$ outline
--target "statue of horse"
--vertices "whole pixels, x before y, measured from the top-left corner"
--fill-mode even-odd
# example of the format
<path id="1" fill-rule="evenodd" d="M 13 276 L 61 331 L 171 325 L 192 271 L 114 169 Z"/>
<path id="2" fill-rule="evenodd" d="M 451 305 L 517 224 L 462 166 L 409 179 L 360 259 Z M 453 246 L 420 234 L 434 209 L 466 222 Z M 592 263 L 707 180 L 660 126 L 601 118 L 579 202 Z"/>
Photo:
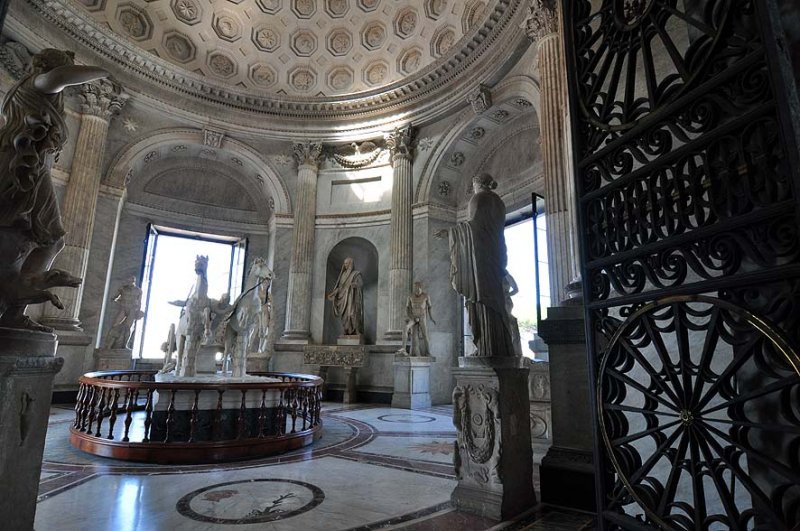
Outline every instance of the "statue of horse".
<path id="1" fill-rule="evenodd" d="M 231 313 L 225 323 L 225 357 L 230 356 L 232 367 L 232 377 L 241 377 L 246 375 L 247 356 L 250 351 L 261 353 L 265 352 L 267 348 L 270 321 L 271 303 L 270 289 L 273 278 L 273 273 L 264 259 L 259 257 L 255 259 L 249 271 L 244 291 L 234 302 Z"/>
<path id="2" fill-rule="evenodd" d="M 204 311 L 209 306 L 207 273 L 208 263 L 208 257 L 197 255 L 195 263 L 196 280 L 189 295 L 185 301 L 173 301 L 169 304 L 183 307 L 177 329 L 177 356 L 175 374 L 181 376 L 194 376 L 196 355 L 204 336 L 205 330 L 205 324 Z"/>

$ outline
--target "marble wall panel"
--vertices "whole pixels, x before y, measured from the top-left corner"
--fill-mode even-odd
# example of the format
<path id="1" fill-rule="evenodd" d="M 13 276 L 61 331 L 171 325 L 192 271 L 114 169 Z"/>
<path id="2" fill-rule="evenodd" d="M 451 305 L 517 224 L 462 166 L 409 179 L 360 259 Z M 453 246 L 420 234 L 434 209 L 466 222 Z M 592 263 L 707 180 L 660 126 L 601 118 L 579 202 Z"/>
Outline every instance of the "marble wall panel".
<path id="1" fill-rule="evenodd" d="M 318 177 L 317 200 L 317 215 L 334 214 L 349 214 L 379 211 L 391 208 L 392 175 L 392 168 L 389 164 L 355 170 L 335 169 L 321 170 Z"/>

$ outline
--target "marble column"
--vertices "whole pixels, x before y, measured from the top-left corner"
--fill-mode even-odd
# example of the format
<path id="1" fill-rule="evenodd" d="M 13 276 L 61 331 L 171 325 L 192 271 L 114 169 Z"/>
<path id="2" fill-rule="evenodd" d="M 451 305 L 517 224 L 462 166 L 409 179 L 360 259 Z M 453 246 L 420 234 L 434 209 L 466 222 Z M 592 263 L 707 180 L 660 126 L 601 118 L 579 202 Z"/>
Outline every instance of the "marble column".
<path id="1" fill-rule="evenodd" d="M 393 169 L 393 181 L 390 225 L 391 229 L 389 278 L 389 305 L 390 311 L 389 328 L 385 336 L 387 340 L 401 340 L 406 316 L 405 305 L 412 286 L 413 231 L 412 226 L 413 177 L 412 172 L 413 150 L 412 144 L 414 132 L 410 125 L 401 129 L 397 129 L 387 136 L 386 141 L 391 154 L 391 162 Z"/>
<path id="2" fill-rule="evenodd" d="M 298 177 L 295 207 L 293 239 L 286 313 L 286 324 L 282 339 L 289 342 L 308 343 L 310 335 L 310 315 L 312 295 L 312 271 L 314 252 L 316 209 L 316 198 L 318 171 L 322 153 L 322 144 L 317 142 L 296 143 L 292 148 L 298 164 Z"/>
<path id="3" fill-rule="evenodd" d="M 562 38 L 559 32 L 559 15 L 556 2 L 552 0 L 532 0 L 525 26 L 528 35 L 538 48 L 538 65 L 540 76 L 540 133 L 545 185 L 545 205 L 547 217 L 547 242 L 549 266 L 550 289 L 554 306 L 574 297 L 580 292 L 580 287 L 575 285 L 578 275 L 577 263 L 578 258 L 575 246 L 576 225 L 573 212 L 574 190 L 569 162 L 568 139 L 569 135 L 566 75 Z"/>
<path id="4" fill-rule="evenodd" d="M 102 165 L 110 120 L 123 106 L 128 96 L 122 93 L 119 85 L 106 78 L 81 86 L 79 94 L 81 101 L 81 120 L 70 175 L 61 209 L 63 222 L 66 232 L 64 249 L 57 258 L 54 267 L 65 270 L 76 276 L 83 278 L 86 272 L 93 229 L 95 212 L 102 176 Z M 42 322 L 61 330 L 80 330 L 79 314 L 83 292 L 82 285 L 79 289 L 58 288 L 54 290 L 64 304 L 64 310 L 59 310 L 51 305 L 47 305 Z"/>

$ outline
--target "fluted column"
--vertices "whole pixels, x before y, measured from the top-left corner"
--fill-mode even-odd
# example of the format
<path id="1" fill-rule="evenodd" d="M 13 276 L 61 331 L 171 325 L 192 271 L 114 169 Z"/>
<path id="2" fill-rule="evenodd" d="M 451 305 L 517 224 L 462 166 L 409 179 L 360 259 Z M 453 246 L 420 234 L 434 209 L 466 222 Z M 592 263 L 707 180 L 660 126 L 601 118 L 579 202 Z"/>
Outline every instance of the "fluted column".
<path id="1" fill-rule="evenodd" d="M 552 0 L 533 0 L 526 23 L 526 31 L 538 48 L 538 61 L 540 76 L 540 133 L 545 185 L 545 204 L 547 216 L 547 234 L 550 286 L 553 306 L 559 305 L 568 298 L 567 287 L 576 280 L 578 273 L 578 257 L 575 247 L 576 227 L 573 210 L 574 188 L 569 170 L 567 149 L 568 131 L 566 71 L 564 61 L 562 37 L 559 32 L 559 15 L 556 2 Z"/>
<path id="2" fill-rule="evenodd" d="M 101 171 L 110 119 L 122 108 L 128 96 L 122 93 L 119 85 L 107 79 L 103 79 L 81 86 L 79 94 L 82 103 L 80 126 L 73 158 L 71 172 L 61 210 L 63 223 L 66 231 L 64 249 L 58 256 L 53 267 L 64 270 L 83 279 L 86 272 L 94 223 L 95 213 L 102 175 Z M 80 329 L 79 314 L 83 293 L 81 289 L 59 288 L 54 289 L 64 305 L 64 310 L 59 310 L 53 306 L 46 306 L 43 322 L 60 329 Z"/>
<path id="3" fill-rule="evenodd" d="M 312 271 L 314 251 L 317 179 L 322 150 L 322 143 L 297 143 L 292 147 L 298 164 L 298 178 L 295 210 L 292 255 L 290 266 L 285 329 L 282 337 L 286 340 L 308 341 L 310 334 L 310 322 Z"/>
<path id="4" fill-rule="evenodd" d="M 391 211 L 391 225 L 389 280 L 389 305 L 390 311 L 389 328 L 386 334 L 386 339 L 400 341 L 405 322 L 405 304 L 411 291 L 412 279 L 413 236 L 412 221 L 412 193 L 413 129 L 408 126 L 397 130 L 387 136 L 387 145 L 390 150 L 393 173 L 393 181 Z"/>

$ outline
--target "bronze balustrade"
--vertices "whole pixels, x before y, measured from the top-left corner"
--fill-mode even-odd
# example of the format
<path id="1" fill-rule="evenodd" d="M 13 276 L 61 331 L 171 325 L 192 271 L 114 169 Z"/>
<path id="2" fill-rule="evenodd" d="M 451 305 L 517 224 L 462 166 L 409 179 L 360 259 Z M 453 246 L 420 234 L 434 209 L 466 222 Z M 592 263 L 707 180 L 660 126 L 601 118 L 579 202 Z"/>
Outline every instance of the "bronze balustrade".
<path id="1" fill-rule="evenodd" d="M 320 414 L 323 379 L 312 375 L 280 373 L 255 373 L 251 375 L 273 378 L 281 381 L 229 383 L 155 382 L 156 371 L 104 371 L 89 373 L 80 378 L 80 386 L 75 408 L 75 418 L 70 430 L 70 442 L 76 448 L 95 455 L 125 460 L 173 464 L 206 463 L 264 457 L 307 446 L 322 435 Z"/>

